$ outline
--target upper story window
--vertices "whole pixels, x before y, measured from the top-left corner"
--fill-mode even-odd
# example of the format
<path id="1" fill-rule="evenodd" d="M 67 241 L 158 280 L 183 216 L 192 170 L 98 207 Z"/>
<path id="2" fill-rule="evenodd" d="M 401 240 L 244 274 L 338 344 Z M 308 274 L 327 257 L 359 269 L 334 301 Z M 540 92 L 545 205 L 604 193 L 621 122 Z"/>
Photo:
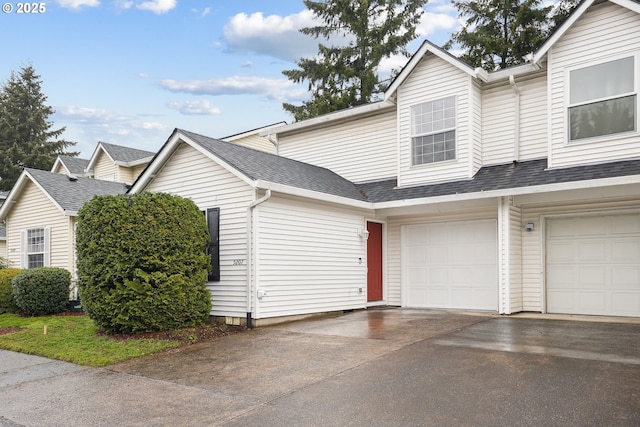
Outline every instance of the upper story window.
<path id="1" fill-rule="evenodd" d="M 415 105 L 411 107 L 412 165 L 426 164 L 455 159 L 456 154 L 455 131 L 455 118 L 456 114 L 455 101 L 455 96 L 449 97 Z"/>
<path id="2" fill-rule="evenodd" d="M 623 58 L 569 71 L 569 141 L 577 141 L 588 138 L 598 137 L 636 130 L 637 116 L 637 91 L 635 75 L 635 56 Z"/>

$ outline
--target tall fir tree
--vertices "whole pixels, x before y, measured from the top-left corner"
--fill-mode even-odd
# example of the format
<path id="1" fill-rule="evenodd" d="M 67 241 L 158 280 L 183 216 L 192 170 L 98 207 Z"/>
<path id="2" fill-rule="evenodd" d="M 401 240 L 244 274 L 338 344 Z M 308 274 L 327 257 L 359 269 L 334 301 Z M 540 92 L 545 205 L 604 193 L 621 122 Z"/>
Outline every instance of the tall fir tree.
<path id="1" fill-rule="evenodd" d="M 464 22 L 461 29 L 451 35 L 451 39 L 444 45 L 445 49 L 450 49 L 456 44 L 465 52 L 460 58 L 473 67 L 481 67 L 488 71 L 493 71 L 524 63 L 524 57 L 534 51 L 546 38 L 551 28 L 549 16 L 553 6 L 541 7 L 542 0 L 454 0 L 453 4 L 459 10 L 459 16 Z"/>
<path id="2" fill-rule="evenodd" d="M 292 114 L 297 121 L 338 110 L 368 103 L 385 89 L 385 83 L 380 81 L 377 71 L 379 64 L 383 59 L 399 53 L 407 56 L 406 45 L 416 37 L 416 29 L 427 0 L 326 0 L 318 1 L 304 0 L 304 5 L 322 21 L 322 25 L 303 28 L 300 32 L 317 38 L 322 37 L 327 40 L 331 37 L 340 37 L 350 42 L 345 46 L 327 46 L 319 43 L 317 56 L 313 58 L 302 58 L 295 64 L 300 68 L 283 71 L 283 74 L 296 83 L 307 81 L 311 99 L 298 106 L 287 103 L 283 103 L 283 108 Z"/>
<path id="3" fill-rule="evenodd" d="M 40 75 L 36 74 L 34 67 L 30 65 L 21 68 L 19 73 L 13 72 L 8 80 L 0 90 L 0 190 L 8 190 L 12 188 L 24 167 L 47 170 L 52 167 L 57 155 L 77 156 L 78 152 L 70 152 L 64 151 L 68 147 L 76 144 L 59 138 L 66 128 L 52 129 L 54 125 L 48 118 L 54 113 L 53 108 L 45 104 L 47 99 L 41 90 L 42 83 Z"/>

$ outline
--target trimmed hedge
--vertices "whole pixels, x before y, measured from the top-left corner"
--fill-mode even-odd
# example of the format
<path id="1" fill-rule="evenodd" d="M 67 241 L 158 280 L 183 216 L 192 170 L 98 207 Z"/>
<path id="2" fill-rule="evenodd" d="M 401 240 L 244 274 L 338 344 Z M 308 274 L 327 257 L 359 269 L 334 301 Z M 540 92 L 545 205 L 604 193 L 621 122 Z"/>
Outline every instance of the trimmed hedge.
<path id="1" fill-rule="evenodd" d="M 211 296 L 205 285 L 210 260 L 205 251 L 209 238 L 205 217 L 194 203 L 187 199 L 163 193 L 143 193 L 133 195 L 97 196 L 85 204 L 78 213 L 76 241 L 78 265 L 78 286 L 84 311 L 98 326 L 111 333 L 135 333 L 168 330 L 198 324 L 207 319 L 211 309 Z"/>
<path id="2" fill-rule="evenodd" d="M 30 315 L 45 315 L 59 313 L 66 310 L 68 304 L 70 291 L 71 277 L 70 272 L 62 268 L 46 267 L 23 270 L 12 279 L 13 296 L 16 304 L 21 312 Z"/>
<path id="3" fill-rule="evenodd" d="M 22 271 L 21 269 L 11 268 L 0 269 L 0 314 L 5 313 L 18 313 L 19 309 L 15 302 L 13 295 L 12 279 Z"/>

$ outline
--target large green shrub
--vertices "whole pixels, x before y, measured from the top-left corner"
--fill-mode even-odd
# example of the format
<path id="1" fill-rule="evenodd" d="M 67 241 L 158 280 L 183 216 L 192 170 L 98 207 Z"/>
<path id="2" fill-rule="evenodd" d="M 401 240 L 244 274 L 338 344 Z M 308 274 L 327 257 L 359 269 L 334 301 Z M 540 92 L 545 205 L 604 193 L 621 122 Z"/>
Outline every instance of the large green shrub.
<path id="1" fill-rule="evenodd" d="M 0 270 L 2 269 L 6 269 L 10 267 L 11 263 L 9 260 L 3 257 L 0 257 Z"/>
<path id="2" fill-rule="evenodd" d="M 23 270 L 19 269 L 11 268 L 2 268 L 0 271 L 0 314 L 5 313 L 18 313 L 19 309 L 15 302 L 13 295 L 12 279 Z"/>
<path id="3" fill-rule="evenodd" d="M 31 315 L 43 315 L 59 313 L 65 310 L 68 304 L 70 291 L 71 276 L 68 270 L 60 268 L 46 267 L 23 270 L 12 279 L 13 296 L 16 304 L 21 312 Z"/>
<path id="4" fill-rule="evenodd" d="M 132 333 L 167 330 L 198 324 L 207 318 L 211 309 L 211 297 L 205 286 L 209 263 L 205 250 L 209 238 L 205 217 L 191 200 L 162 193 L 143 193 L 133 195 L 97 196 L 85 204 L 78 213 L 76 241 L 78 264 L 78 284 L 84 312 L 99 326 L 109 332 Z"/>

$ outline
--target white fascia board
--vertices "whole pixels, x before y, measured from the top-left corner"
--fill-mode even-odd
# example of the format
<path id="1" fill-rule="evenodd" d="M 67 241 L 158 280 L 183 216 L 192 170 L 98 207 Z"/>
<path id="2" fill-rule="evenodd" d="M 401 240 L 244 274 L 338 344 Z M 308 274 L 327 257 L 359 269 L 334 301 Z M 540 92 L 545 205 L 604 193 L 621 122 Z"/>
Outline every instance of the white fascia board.
<path id="1" fill-rule="evenodd" d="M 227 142 L 232 142 L 239 139 L 250 136 L 255 135 L 262 136 L 266 136 L 274 133 L 269 130 L 287 126 L 287 124 L 284 120 L 280 122 L 265 126 L 255 129 L 224 137 L 220 139 Z"/>
<path id="2" fill-rule="evenodd" d="M 140 159 L 128 162 L 120 161 L 114 161 L 114 164 L 125 167 L 132 167 L 148 163 L 153 159 L 153 156 L 149 156 L 151 157 L 147 157 Z"/>
<path id="3" fill-rule="evenodd" d="M 22 174 L 21 174 L 6 200 L 0 208 L 0 220 L 6 219 L 8 213 L 19 197 L 28 181 L 33 182 L 44 195 L 64 214 L 64 210 L 49 193 L 45 191 L 39 183 L 29 174 L 27 170 L 23 170 Z"/>
<path id="4" fill-rule="evenodd" d="M 377 210 L 382 209 L 405 207 L 460 201 L 489 198 L 496 198 L 506 196 L 513 196 L 579 189 L 583 189 L 640 183 L 640 174 L 630 176 L 607 178 L 555 184 L 549 184 L 526 187 L 511 188 L 499 190 L 485 191 L 470 193 L 464 193 L 440 196 L 411 199 L 406 199 L 394 201 L 373 203 L 373 208 Z"/>
<path id="5" fill-rule="evenodd" d="M 329 203 L 333 203 L 345 206 L 362 209 L 373 210 L 373 205 L 369 202 L 356 200 L 320 192 L 298 188 L 287 185 L 261 180 L 255 180 L 255 187 L 261 189 L 270 190 L 273 192 L 286 194 L 320 201 Z"/>
<path id="6" fill-rule="evenodd" d="M 387 89 L 384 95 L 384 100 L 387 101 L 395 97 L 396 92 L 417 66 L 425 55 L 429 52 L 472 77 L 477 78 L 484 81 L 485 75 L 487 74 L 484 70 L 480 71 L 471 67 L 442 49 L 433 44 L 429 41 L 425 40 L 417 52 L 413 55 L 397 77 Z"/>
<path id="7" fill-rule="evenodd" d="M 50 171 L 53 172 L 56 168 L 58 165 L 62 165 L 66 171 L 70 173 L 70 171 L 69 170 L 61 159 L 60 156 L 58 156 L 55 161 Z"/>
<path id="8" fill-rule="evenodd" d="M 532 64 L 539 64 L 544 56 L 546 55 L 551 48 L 566 32 L 583 14 L 594 2 L 594 0 L 584 0 L 580 5 L 565 21 L 543 44 L 532 56 Z"/>
<path id="9" fill-rule="evenodd" d="M 76 217 L 78 214 L 78 212 L 76 211 L 64 210 L 64 215 L 70 217 Z"/>
<path id="10" fill-rule="evenodd" d="M 167 142 L 163 146 L 157 154 L 154 161 L 150 163 L 147 167 L 134 183 L 127 193 L 131 194 L 135 194 L 143 191 L 153 179 L 158 171 L 161 170 L 164 165 L 178 146 L 181 139 L 181 135 L 178 132 L 174 131 Z"/>
<path id="11" fill-rule="evenodd" d="M 273 127 L 266 130 L 261 131 L 259 135 L 263 137 L 276 134 L 283 134 L 307 129 L 316 126 L 321 126 L 327 124 L 331 124 L 352 118 L 373 113 L 384 110 L 396 107 L 396 104 L 390 101 L 384 100 L 342 110 L 326 114 L 286 125 Z"/>
<path id="12" fill-rule="evenodd" d="M 243 173 L 238 170 L 234 167 L 219 157 L 207 150 L 202 147 L 184 135 L 180 134 L 180 140 L 186 143 L 196 150 L 224 168 L 228 171 L 251 187 L 255 187 L 255 182 Z"/>
<path id="13" fill-rule="evenodd" d="M 532 63 L 529 63 L 521 65 L 512 67 L 500 70 L 494 72 L 488 73 L 488 79 L 485 81 L 489 83 L 507 79 L 511 76 L 517 76 L 529 74 L 540 70 L 540 67 Z"/>
<path id="14" fill-rule="evenodd" d="M 115 164 L 116 163 L 114 160 L 104 148 L 102 145 L 102 142 L 99 142 L 90 159 L 86 169 L 86 172 L 92 171 L 92 169 L 94 165 L 98 158 L 98 154 L 100 150 L 101 151 Z"/>

